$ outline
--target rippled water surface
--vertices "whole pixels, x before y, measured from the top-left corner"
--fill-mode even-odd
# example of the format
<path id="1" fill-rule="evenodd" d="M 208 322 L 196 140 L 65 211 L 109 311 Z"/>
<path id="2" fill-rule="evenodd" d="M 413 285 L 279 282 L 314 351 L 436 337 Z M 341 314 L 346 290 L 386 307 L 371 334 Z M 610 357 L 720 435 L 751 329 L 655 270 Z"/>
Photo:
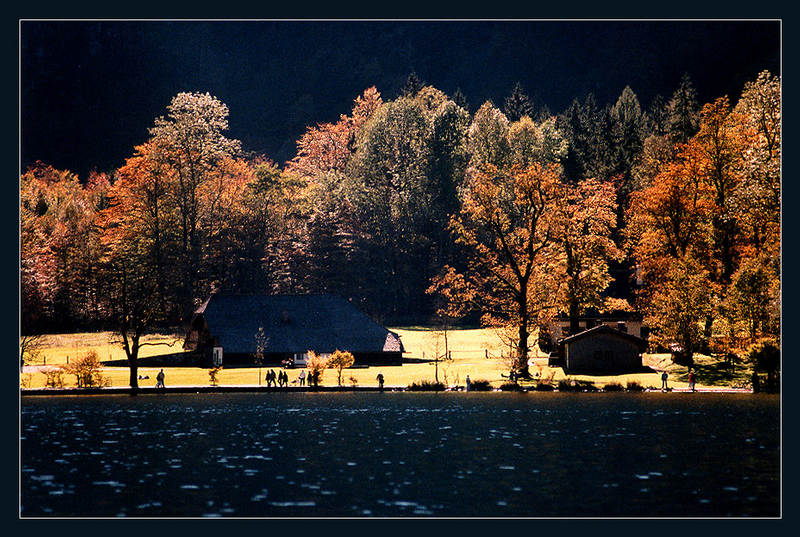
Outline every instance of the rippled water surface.
<path id="1" fill-rule="evenodd" d="M 227 394 L 67 397 L 25 397 L 22 402 L 21 516 L 481 516 L 778 516 L 780 512 L 780 407 L 775 396 L 694 394 L 420 393 L 276 394 Z"/>

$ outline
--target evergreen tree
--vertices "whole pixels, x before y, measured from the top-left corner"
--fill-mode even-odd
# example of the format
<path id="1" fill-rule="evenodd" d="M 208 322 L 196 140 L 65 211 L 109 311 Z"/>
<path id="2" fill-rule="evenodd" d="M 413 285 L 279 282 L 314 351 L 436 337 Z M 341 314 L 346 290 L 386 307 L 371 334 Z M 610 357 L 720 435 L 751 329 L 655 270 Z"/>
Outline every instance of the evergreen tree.
<path id="1" fill-rule="evenodd" d="M 607 181 L 616 173 L 614 152 L 612 108 L 608 107 L 600 109 L 597 104 L 594 95 L 590 93 L 582 104 L 576 99 L 558 121 L 558 126 L 568 140 L 569 148 L 567 156 L 563 163 L 567 179 L 574 182 L 593 177 Z"/>
<path id="2" fill-rule="evenodd" d="M 519 120 L 524 116 L 532 117 L 533 113 L 533 106 L 530 99 L 518 81 L 513 89 L 511 94 L 505 101 L 504 111 L 509 121 L 514 122 Z"/>
<path id="3" fill-rule="evenodd" d="M 646 114 L 645 119 L 645 127 L 648 135 L 653 135 L 662 136 L 666 134 L 668 129 L 668 104 L 660 94 L 654 97 Z"/>
<path id="4" fill-rule="evenodd" d="M 553 115 L 548 105 L 543 103 L 542 105 L 538 107 L 538 111 L 536 114 L 536 119 L 538 122 L 542 122 L 546 120 L 551 118 Z"/>
<path id="5" fill-rule="evenodd" d="M 621 187 L 621 195 L 626 196 L 630 189 L 631 173 L 635 160 L 642 150 L 644 125 L 644 117 L 637 97 L 630 87 L 626 86 L 616 103 L 611 111 L 613 123 L 613 139 L 616 150 L 616 173 L 621 174 L 623 179 Z M 618 200 L 622 206 L 625 200 Z"/>
<path id="6" fill-rule="evenodd" d="M 412 71 L 409 75 L 401 91 L 402 96 L 407 97 L 413 97 L 425 86 L 425 82 L 419 78 L 416 72 Z"/>
<path id="7" fill-rule="evenodd" d="M 465 111 L 469 112 L 469 106 L 466 97 L 461 90 L 459 86 L 453 94 L 451 100 L 457 105 L 465 110 Z"/>
<path id="8" fill-rule="evenodd" d="M 685 143 L 698 131 L 699 125 L 699 107 L 697 99 L 696 91 L 692 84 L 688 73 L 684 73 L 678 88 L 674 93 L 668 105 L 668 115 L 667 119 L 668 131 L 670 137 L 674 143 Z"/>

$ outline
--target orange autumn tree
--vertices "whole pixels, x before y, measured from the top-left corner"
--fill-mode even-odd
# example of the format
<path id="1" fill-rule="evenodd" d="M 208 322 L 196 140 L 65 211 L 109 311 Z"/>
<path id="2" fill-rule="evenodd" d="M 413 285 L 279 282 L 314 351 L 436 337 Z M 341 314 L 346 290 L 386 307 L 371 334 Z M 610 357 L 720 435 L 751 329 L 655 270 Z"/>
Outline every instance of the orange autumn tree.
<path id="1" fill-rule="evenodd" d="M 204 278 L 202 267 L 203 239 L 200 221 L 205 208 L 200 190 L 205 182 L 211 179 L 221 161 L 236 156 L 241 150 L 241 143 L 237 140 L 227 138 L 224 133 L 228 130 L 229 107 L 209 93 L 180 92 L 175 96 L 167 107 L 167 116 L 156 118 L 154 125 L 149 131 L 152 139 L 163 152 L 164 158 L 174 172 L 174 197 L 177 203 L 179 217 L 178 226 L 180 234 L 179 254 L 182 259 L 178 267 L 180 274 L 177 289 L 184 315 L 188 315 L 193 308 L 193 300 L 203 293 L 200 285 Z"/>
<path id="2" fill-rule="evenodd" d="M 323 123 L 313 127 L 309 127 L 297 143 L 297 155 L 287 165 L 287 170 L 303 177 L 316 177 L 329 172 L 342 172 L 353 152 L 355 140 L 366 122 L 383 103 L 380 94 L 375 87 L 370 87 L 355 99 L 352 112 L 350 116 L 342 114 L 336 123 Z"/>
<path id="3" fill-rule="evenodd" d="M 98 214 L 96 224 L 102 233 L 101 240 L 103 248 L 102 270 L 109 289 L 106 298 L 106 316 L 112 322 L 127 359 L 129 368 L 129 385 L 134 390 L 138 389 L 138 359 L 140 348 L 146 345 L 141 339 L 147 329 L 169 318 L 172 312 L 179 307 L 172 298 L 171 290 L 174 285 L 179 261 L 175 253 L 179 246 L 178 224 L 179 212 L 173 194 L 174 171 L 164 158 L 164 147 L 155 140 L 136 147 L 136 153 L 119 169 L 114 183 L 108 192 L 109 206 Z"/>
<path id="4" fill-rule="evenodd" d="M 699 324 L 710 312 L 711 293 L 702 294 L 703 300 L 693 298 L 710 289 L 713 284 L 708 278 L 701 286 L 695 274 L 686 272 L 709 266 L 713 248 L 713 227 L 711 221 L 716 209 L 713 199 L 713 190 L 704 180 L 703 166 L 694 152 L 682 152 L 678 160 L 663 167 L 649 187 L 633 193 L 628 211 L 628 224 L 625 230 L 629 250 L 638 267 L 645 285 L 640 291 L 637 298 L 645 314 L 645 321 L 653 330 L 653 339 L 665 344 L 680 341 L 683 351 L 678 360 L 691 365 L 693 351 L 702 343 L 697 334 Z M 684 306 L 694 304 L 699 307 L 683 310 Z M 692 291 L 692 301 L 683 295 Z M 677 304 L 682 304 L 680 312 L 673 308 Z M 708 277 L 709 271 L 703 268 L 703 274 Z M 687 286 L 687 282 L 693 284 L 690 290 Z"/>
<path id="5" fill-rule="evenodd" d="M 444 356 L 446 360 L 449 356 L 448 331 L 453 324 L 464 316 L 471 308 L 475 307 L 475 291 L 469 284 L 463 274 L 459 274 L 451 267 L 446 265 L 439 274 L 432 278 L 430 287 L 426 290 L 426 294 L 435 296 L 436 306 L 435 315 L 440 327 L 444 342 Z M 435 381 L 438 382 L 438 363 L 441 355 L 434 353 Z"/>
<path id="6" fill-rule="evenodd" d="M 671 334 L 672 341 L 683 341 L 679 359 L 691 364 L 693 348 L 707 351 L 709 341 L 718 352 L 730 352 L 745 335 L 752 341 L 762 327 L 773 333 L 780 331 L 773 312 L 779 310 L 780 194 L 780 81 L 765 72 L 754 82 L 748 83 L 738 104 L 732 109 L 726 96 L 702 107 L 698 132 L 684 144 L 678 145 L 673 159 L 663 164 L 647 186 L 634 194 L 628 213 L 627 234 L 631 253 L 642 271 L 646 283 L 639 297 L 657 339 Z M 678 323 L 675 304 L 698 305 L 686 311 Z M 701 337 L 696 337 L 694 323 L 703 325 Z"/>
<path id="7" fill-rule="evenodd" d="M 99 235 L 94 225 L 95 213 L 104 206 L 109 183 L 105 174 L 92 172 L 83 186 L 75 174 L 37 162 L 20 177 L 20 265 L 21 325 L 23 333 L 52 329 L 62 330 L 84 326 L 98 317 L 99 303 L 103 293 L 103 281 L 98 275 Z M 57 325 L 47 326 L 57 320 Z"/>
<path id="8" fill-rule="evenodd" d="M 727 97 L 721 97 L 703 107 L 701 111 L 700 131 L 689 141 L 684 152 L 684 158 L 692 158 L 699 164 L 701 180 L 710 188 L 715 207 L 711 216 L 712 236 L 712 262 L 709 267 L 711 275 L 715 282 L 724 287 L 729 284 L 732 275 L 736 268 L 741 235 L 735 207 L 733 203 L 735 193 L 740 188 L 743 144 L 743 135 L 739 113 L 733 113 Z"/>
<path id="9" fill-rule="evenodd" d="M 134 154 L 117 171 L 113 187 L 110 192 L 111 205 L 105 213 L 101 221 L 108 233 L 106 240 L 107 247 L 131 233 L 140 235 L 145 249 L 142 253 L 152 271 L 156 291 L 153 297 L 165 316 L 170 314 L 172 305 L 168 303 L 169 289 L 178 285 L 176 278 L 178 264 L 179 238 L 178 234 L 179 216 L 175 191 L 175 171 L 168 162 L 168 147 L 156 140 L 151 140 L 134 148 Z"/>
<path id="10" fill-rule="evenodd" d="M 461 211 L 450 222 L 457 242 L 465 247 L 467 262 L 464 276 L 485 313 L 481 322 L 489 326 L 512 325 L 516 327 L 516 369 L 523 378 L 529 376 L 528 367 L 529 338 L 532 328 L 541 322 L 541 318 L 552 313 L 558 301 L 553 271 L 559 260 L 555 240 L 557 236 L 557 204 L 564 194 L 564 187 L 560 181 L 558 165 L 533 164 L 527 167 L 515 166 L 505 170 L 486 164 L 472 170 L 464 186 Z"/>
<path id="11" fill-rule="evenodd" d="M 559 273 L 563 273 L 564 301 L 561 309 L 568 315 L 570 322 L 570 333 L 577 333 L 579 329 L 579 317 L 587 308 L 606 309 L 606 300 L 601 294 L 613 280 L 609 272 L 609 260 L 622 260 L 622 253 L 611 236 L 617 225 L 617 184 L 592 178 L 582 181 L 575 185 L 565 185 L 563 198 L 559 200 L 556 211 L 558 226 L 556 241 L 560 248 L 561 264 Z"/>

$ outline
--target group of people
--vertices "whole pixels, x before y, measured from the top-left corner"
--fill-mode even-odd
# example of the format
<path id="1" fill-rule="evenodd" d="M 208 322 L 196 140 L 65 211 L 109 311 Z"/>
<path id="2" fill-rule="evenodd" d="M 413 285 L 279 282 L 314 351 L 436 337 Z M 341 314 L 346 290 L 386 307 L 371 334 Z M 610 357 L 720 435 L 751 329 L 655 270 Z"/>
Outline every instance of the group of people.
<path id="1" fill-rule="evenodd" d="M 689 388 L 692 392 L 696 391 L 695 384 L 696 386 L 696 374 L 694 370 L 690 368 L 688 372 L 688 384 Z M 663 371 L 661 376 L 662 384 L 661 389 L 664 391 L 670 391 L 670 388 L 668 386 L 668 375 L 667 371 Z"/>
<path id="2" fill-rule="evenodd" d="M 266 377 L 267 386 L 276 386 L 281 387 L 288 386 L 289 382 L 288 375 L 285 371 L 281 371 L 277 373 L 272 369 L 267 372 Z"/>

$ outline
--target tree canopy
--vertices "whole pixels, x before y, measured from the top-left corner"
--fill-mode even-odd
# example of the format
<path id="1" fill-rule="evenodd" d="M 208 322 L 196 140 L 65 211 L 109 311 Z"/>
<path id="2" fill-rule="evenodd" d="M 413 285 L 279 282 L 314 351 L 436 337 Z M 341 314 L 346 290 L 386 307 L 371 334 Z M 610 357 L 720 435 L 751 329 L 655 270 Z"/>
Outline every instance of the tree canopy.
<path id="1" fill-rule="evenodd" d="M 20 176 L 20 277 L 23 333 L 102 327 L 117 330 L 134 372 L 141 335 L 148 329 L 185 324 L 192 310 L 213 292 L 278 293 L 334 292 L 346 297 L 379 321 L 401 324 L 426 322 L 438 314 L 449 323 L 478 321 L 513 332 L 518 372 L 526 373 L 530 334 L 558 313 L 574 319 L 585 312 L 609 310 L 627 302 L 644 314 L 656 343 L 680 348 L 687 358 L 718 340 L 737 352 L 766 338 L 779 344 L 781 256 L 781 79 L 766 71 L 745 84 L 738 100 L 723 96 L 701 106 L 687 74 L 668 101 L 658 96 L 646 107 L 627 85 L 614 103 L 601 104 L 590 94 L 576 99 L 558 116 L 535 109 L 519 84 L 500 109 L 487 100 L 472 114 L 460 90 L 450 95 L 411 74 L 401 95 L 387 101 L 374 86 L 365 89 L 336 121 L 308 126 L 296 145 L 296 155 L 284 165 L 243 150 L 241 142 L 227 137 L 229 109 L 209 93 L 178 93 L 120 168 L 84 178 L 39 162 Z"/>

